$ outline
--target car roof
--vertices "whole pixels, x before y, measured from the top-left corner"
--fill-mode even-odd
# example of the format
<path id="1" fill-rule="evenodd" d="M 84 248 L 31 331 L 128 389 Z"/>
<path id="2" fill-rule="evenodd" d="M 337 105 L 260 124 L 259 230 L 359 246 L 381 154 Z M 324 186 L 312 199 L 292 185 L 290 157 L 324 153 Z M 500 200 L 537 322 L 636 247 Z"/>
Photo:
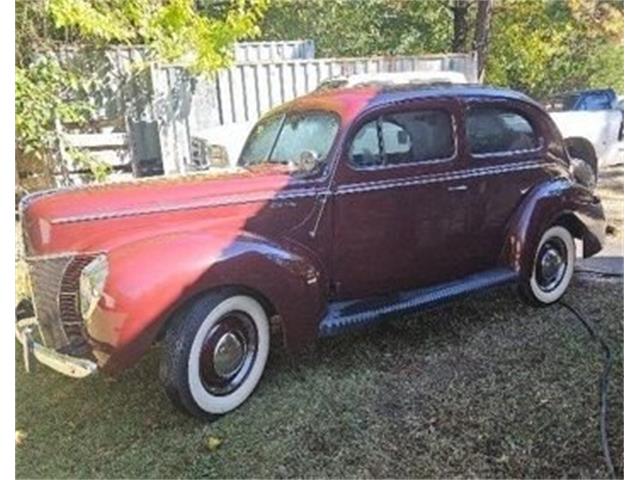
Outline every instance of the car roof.
<path id="1" fill-rule="evenodd" d="M 504 99 L 521 101 L 540 107 L 538 103 L 523 93 L 509 89 L 475 84 L 421 84 L 411 83 L 404 85 L 397 85 L 341 87 L 315 91 L 311 93 L 295 99 L 277 108 L 276 111 L 312 109 L 329 110 L 336 112 L 344 117 L 352 117 L 365 110 L 378 106 L 425 98 L 485 98 Z"/>
<path id="2" fill-rule="evenodd" d="M 469 83 L 466 76 L 462 72 L 446 70 L 426 71 L 419 71 L 374 72 L 362 73 L 332 77 L 320 82 L 318 89 L 324 89 L 359 86 L 367 85 L 372 86 L 412 84 L 432 84 L 436 83 L 441 84 L 445 83 L 450 84 L 465 84 Z"/>
<path id="3" fill-rule="evenodd" d="M 570 91 L 560 92 L 550 95 L 550 97 L 555 97 L 573 95 L 580 95 L 596 93 L 606 93 L 615 95 L 615 91 L 611 88 L 601 88 L 597 89 L 586 89 Z"/>

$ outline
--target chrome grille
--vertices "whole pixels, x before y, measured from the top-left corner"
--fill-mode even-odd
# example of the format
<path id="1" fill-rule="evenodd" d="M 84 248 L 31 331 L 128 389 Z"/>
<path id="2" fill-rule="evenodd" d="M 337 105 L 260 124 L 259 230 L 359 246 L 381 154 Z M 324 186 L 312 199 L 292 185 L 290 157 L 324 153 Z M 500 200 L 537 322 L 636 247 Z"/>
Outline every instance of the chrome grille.
<path id="1" fill-rule="evenodd" d="M 79 279 L 82 269 L 95 257 L 88 255 L 80 256 L 62 256 L 33 258 L 27 260 L 29 268 L 34 304 L 41 336 L 46 346 L 60 350 L 83 350 L 86 345 L 84 334 L 82 318 L 79 309 Z"/>
<path id="2" fill-rule="evenodd" d="M 80 310 L 79 287 L 79 281 L 81 273 L 84 267 L 90 263 L 95 257 L 90 255 L 75 256 L 68 264 L 62 279 L 58 301 L 60 317 L 65 332 L 69 341 L 71 350 L 69 353 L 84 353 L 85 347 L 87 346 L 84 333 L 84 324 Z"/>

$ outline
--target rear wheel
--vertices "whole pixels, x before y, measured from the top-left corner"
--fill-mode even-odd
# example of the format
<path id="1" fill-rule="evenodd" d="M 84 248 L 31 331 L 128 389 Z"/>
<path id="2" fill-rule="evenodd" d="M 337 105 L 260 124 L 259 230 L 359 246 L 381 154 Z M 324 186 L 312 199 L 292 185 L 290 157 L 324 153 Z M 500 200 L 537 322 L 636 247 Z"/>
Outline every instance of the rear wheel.
<path id="1" fill-rule="evenodd" d="M 549 305 L 560 299 L 567 289 L 573 274 L 575 262 L 575 244 L 572 234 L 563 226 L 554 226 L 545 231 L 538 245 L 531 274 L 528 280 L 523 282 L 520 286 L 520 291 L 529 302 L 538 305 Z"/>
<path id="2" fill-rule="evenodd" d="M 165 340 L 165 348 L 161 365 L 160 375 L 168 395 L 175 404 L 193 415 L 211 419 L 237 408 L 248 398 L 257 386 L 265 367 L 269 350 L 269 324 L 267 314 L 259 302 L 252 297 L 234 292 L 208 294 L 198 299 L 177 318 L 169 328 Z"/>

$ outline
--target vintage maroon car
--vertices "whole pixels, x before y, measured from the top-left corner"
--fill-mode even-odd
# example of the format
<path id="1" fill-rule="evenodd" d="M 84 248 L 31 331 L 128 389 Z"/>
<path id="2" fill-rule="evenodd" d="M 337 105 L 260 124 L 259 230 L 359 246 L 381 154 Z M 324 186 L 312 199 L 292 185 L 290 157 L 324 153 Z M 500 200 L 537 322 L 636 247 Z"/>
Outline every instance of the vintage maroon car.
<path id="1" fill-rule="evenodd" d="M 193 414 L 208 417 L 230 411 L 244 402 L 257 385 L 267 362 L 273 321 L 280 325 L 286 348 L 297 351 L 323 336 L 333 335 L 409 311 L 426 308 L 489 287 L 514 283 L 531 302 L 545 306 L 559 299 L 566 290 L 574 269 L 576 239 L 581 239 L 585 258 L 599 252 L 604 242 L 604 217 L 600 199 L 577 181 L 558 130 L 540 106 L 519 92 L 474 86 L 414 86 L 337 88 L 308 95 L 273 110 L 258 122 L 246 142 L 235 173 L 217 177 L 195 176 L 61 190 L 32 195 L 20 207 L 37 319 L 21 320 L 17 330 L 27 353 L 60 372 L 79 377 L 101 370 L 111 374 L 135 363 L 155 340 L 165 343 L 159 374 L 172 400 Z"/>

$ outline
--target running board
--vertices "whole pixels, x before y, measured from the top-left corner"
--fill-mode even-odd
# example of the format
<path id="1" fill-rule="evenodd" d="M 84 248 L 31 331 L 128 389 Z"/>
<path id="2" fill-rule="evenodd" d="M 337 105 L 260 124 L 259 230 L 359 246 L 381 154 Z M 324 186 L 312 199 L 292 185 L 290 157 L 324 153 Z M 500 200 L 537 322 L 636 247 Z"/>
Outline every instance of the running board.
<path id="1" fill-rule="evenodd" d="M 336 302 L 329 305 L 327 313 L 320 323 L 319 332 L 320 337 L 336 335 L 348 330 L 373 324 L 391 315 L 404 314 L 429 308 L 475 292 L 508 284 L 514 282 L 518 277 L 517 273 L 509 269 L 503 268 L 490 270 L 468 276 L 464 278 L 430 287 L 364 299 Z"/>

